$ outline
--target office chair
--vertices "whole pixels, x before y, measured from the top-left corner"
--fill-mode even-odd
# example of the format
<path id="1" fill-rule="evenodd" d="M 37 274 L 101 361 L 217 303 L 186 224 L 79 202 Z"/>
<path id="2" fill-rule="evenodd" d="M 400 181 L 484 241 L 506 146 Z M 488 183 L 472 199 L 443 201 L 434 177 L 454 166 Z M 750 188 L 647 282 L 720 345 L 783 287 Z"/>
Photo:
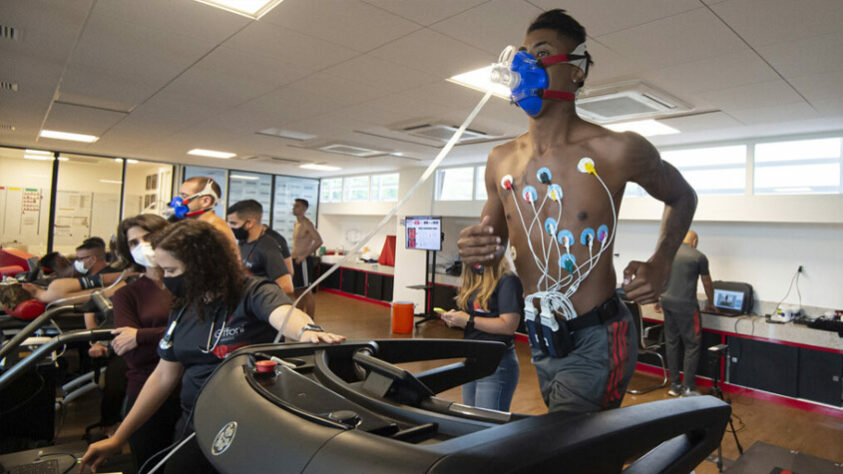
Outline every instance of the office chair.
<path id="1" fill-rule="evenodd" d="M 663 372 L 663 381 L 657 384 L 640 389 L 627 389 L 628 393 L 637 395 L 646 393 L 667 386 L 669 382 L 668 372 L 664 358 L 658 350 L 665 345 L 663 330 L 663 324 L 658 324 L 644 327 L 639 305 L 635 302 L 624 299 L 623 300 L 633 317 L 639 337 L 639 354 L 652 354 L 659 358 Z M 656 336 L 651 336 L 651 332 L 656 332 Z"/>

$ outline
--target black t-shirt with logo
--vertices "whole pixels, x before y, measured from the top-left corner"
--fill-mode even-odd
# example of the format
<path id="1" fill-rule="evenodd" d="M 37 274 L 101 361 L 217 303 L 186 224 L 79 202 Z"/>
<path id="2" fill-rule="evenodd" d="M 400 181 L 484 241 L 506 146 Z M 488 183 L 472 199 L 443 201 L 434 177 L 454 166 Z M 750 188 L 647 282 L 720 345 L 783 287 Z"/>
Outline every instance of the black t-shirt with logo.
<path id="1" fill-rule="evenodd" d="M 476 320 L 483 317 L 494 318 L 507 313 L 516 313 L 523 318 L 524 310 L 523 286 L 519 278 L 513 274 L 506 274 L 501 277 L 488 301 L 488 311 L 485 311 L 475 304 L 475 294 L 467 300 L 468 314 L 474 314 Z M 464 339 L 499 341 L 511 346 L 514 342 L 514 335 L 491 334 L 477 329 L 465 332 Z"/>
<path id="2" fill-rule="evenodd" d="M 275 282 L 280 277 L 289 274 L 283 255 L 277 241 L 265 233 L 253 242 L 243 242 L 239 243 L 239 247 L 243 262 L 250 273 L 255 276 L 264 277 Z"/>
<path id="3" fill-rule="evenodd" d="M 172 346 L 166 349 L 159 344 L 158 353 L 161 359 L 180 363 L 185 367 L 182 379 L 181 399 L 182 407 L 185 412 L 190 411 L 203 384 L 216 367 L 228 354 L 245 345 L 272 342 L 277 332 L 268 322 L 271 313 L 276 307 L 292 303 L 285 293 L 274 283 L 264 279 L 249 276 L 244 283 L 244 296 L 233 312 L 227 314 L 222 304 L 213 304 L 206 307 L 204 322 L 200 320 L 193 309 L 186 310 L 177 324 L 172 337 Z M 168 328 L 181 310 L 177 309 L 170 313 Z"/>

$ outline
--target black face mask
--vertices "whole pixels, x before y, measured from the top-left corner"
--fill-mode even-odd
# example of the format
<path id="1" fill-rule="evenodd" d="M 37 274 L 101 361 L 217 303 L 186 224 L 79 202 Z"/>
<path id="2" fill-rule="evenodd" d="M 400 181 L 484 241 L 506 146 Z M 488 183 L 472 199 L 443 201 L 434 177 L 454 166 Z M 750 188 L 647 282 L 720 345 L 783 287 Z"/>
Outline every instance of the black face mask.
<path id="1" fill-rule="evenodd" d="M 248 230 L 245 229 L 245 224 L 238 228 L 232 228 L 232 231 L 235 238 L 239 241 L 243 241 L 247 240 L 249 235 Z"/>
<path id="2" fill-rule="evenodd" d="M 177 298 L 181 298 L 185 296 L 184 278 L 184 274 L 173 277 L 163 277 L 163 284 L 172 295 Z"/>

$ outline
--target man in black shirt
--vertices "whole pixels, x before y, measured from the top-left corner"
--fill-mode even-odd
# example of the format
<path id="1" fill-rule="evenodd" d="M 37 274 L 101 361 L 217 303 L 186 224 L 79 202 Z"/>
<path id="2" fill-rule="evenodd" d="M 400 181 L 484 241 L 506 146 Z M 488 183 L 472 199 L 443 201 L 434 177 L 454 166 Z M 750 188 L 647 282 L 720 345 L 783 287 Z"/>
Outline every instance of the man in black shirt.
<path id="1" fill-rule="evenodd" d="M 294 267 L 292 263 L 291 253 L 287 241 L 283 235 L 271 228 L 265 225 L 262 225 L 265 234 L 275 240 L 278 244 L 283 258 L 291 277 L 295 276 Z"/>
<path id="2" fill-rule="evenodd" d="M 227 209 L 227 221 L 238 243 L 242 261 L 249 272 L 257 277 L 264 277 L 276 283 L 286 293 L 293 293 L 293 283 L 279 245 L 277 241 L 265 233 L 261 220 L 262 216 L 262 206 L 256 200 L 245 200 L 236 203 Z"/>

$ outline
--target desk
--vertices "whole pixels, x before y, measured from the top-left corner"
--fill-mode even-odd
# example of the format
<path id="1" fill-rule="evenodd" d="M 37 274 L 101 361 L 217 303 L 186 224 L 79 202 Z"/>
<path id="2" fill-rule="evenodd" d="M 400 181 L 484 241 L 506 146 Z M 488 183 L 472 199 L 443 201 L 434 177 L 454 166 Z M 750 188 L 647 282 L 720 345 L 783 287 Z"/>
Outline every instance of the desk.
<path id="1" fill-rule="evenodd" d="M 836 332 L 813 329 L 803 325 L 791 323 L 779 324 L 771 323 L 763 316 L 744 315 L 732 317 L 702 313 L 700 318 L 703 331 L 699 372 L 700 376 L 711 378 L 713 374 L 706 358 L 706 348 L 713 345 L 724 343 L 729 345 L 729 356 L 725 365 L 721 370 L 721 379 L 732 385 L 764 391 L 794 399 L 808 400 L 842 408 L 841 394 L 843 390 L 843 340 Z M 641 310 L 645 325 L 663 322 L 663 314 L 655 312 L 653 305 L 644 305 Z M 655 366 L 654 362 L 641 355 L 639 362 Z"/>
<path id="2" fill-rule="evenodd" d="M 328 292 L 343 295 L 385 306 L 390 306 L 393 296 L 394 274 L 394 267 L 376 264 L 357 262 L 346 262 L 320 284 L 320 288 Z M 319 274 L 333 266 L 328 264 L 319 264 Z"/>

